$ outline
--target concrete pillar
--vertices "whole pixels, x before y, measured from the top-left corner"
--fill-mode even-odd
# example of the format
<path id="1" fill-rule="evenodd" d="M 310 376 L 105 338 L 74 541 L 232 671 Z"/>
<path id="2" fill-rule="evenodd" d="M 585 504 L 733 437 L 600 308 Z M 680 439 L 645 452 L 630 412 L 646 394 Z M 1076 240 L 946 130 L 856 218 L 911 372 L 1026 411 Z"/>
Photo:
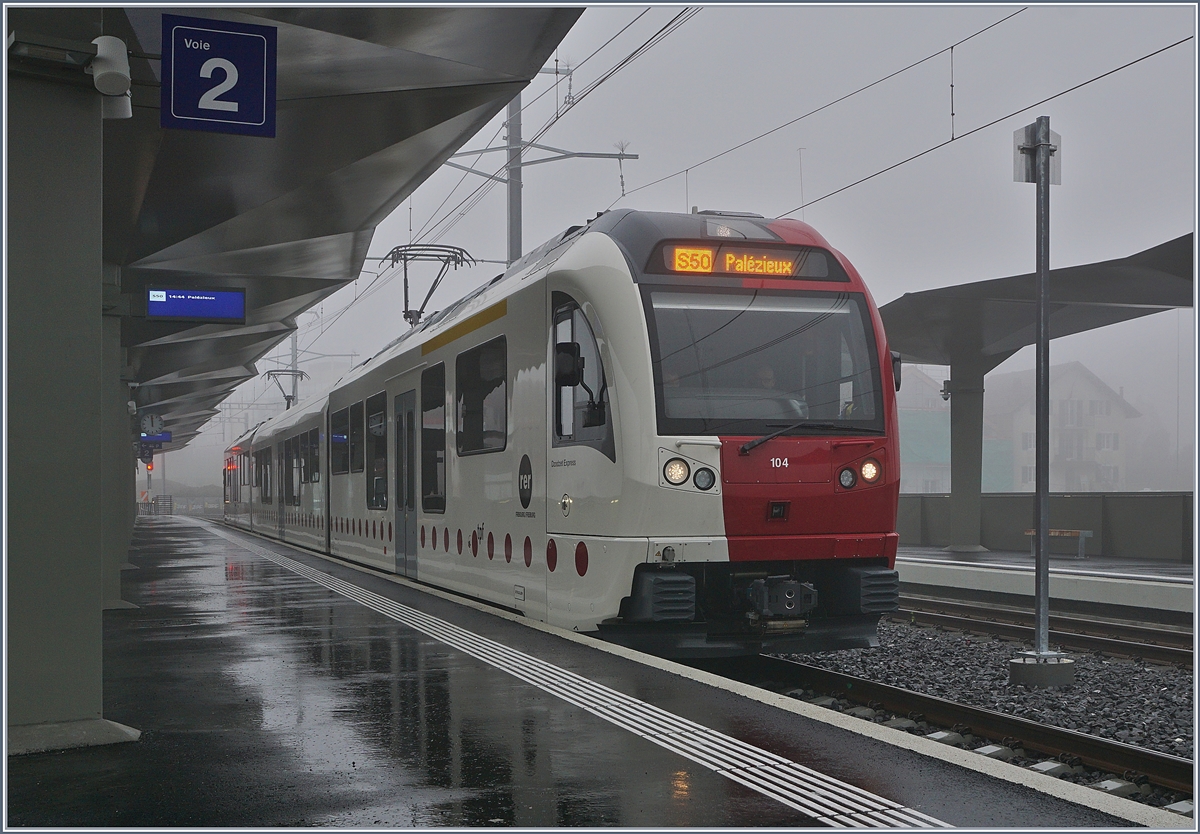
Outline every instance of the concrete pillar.
<path id="1" fill-rule="evenodd" d="M 987 550 L 981 544 L 981 500 L 984 388 L 984 371 L 967 363 L 951 364 L 950 397 L 951 413 L 951 473 L 950 526 L 951 544 L 944 549 L 956 552 L 979 552 Z"/>
<path id="2" fill-rule="evenodd" d="M 138 731 L 103 720 L 101 542 L 103 534 L 102 499 L 102 131 L 100 95 L 87 83 L 77 85 L 25 75 L 10 67 L 7 79 L 8 104 L 8 417 L 7 688 L 8 754 L 135 739 Z"/>
<path id="3" fill-rule="evenodd" d="M 105 610 L 138 607 L 132 603 L 123 600 L 121 593 L 121 570 L 135 567 L 126 562 L 134 521 L 134 488 L 136 458 L 133 451 L 128 408 L 129 387 L 121 378 L 122 366 L 119 267 L 106 264 L 104 270 L 104 287 L 107 309 L 110 299 L 119 299 L 102 318 L 102 412 L 101 421 L 102 439 L 101 460 L 102 586 L 103 606 Z"/>

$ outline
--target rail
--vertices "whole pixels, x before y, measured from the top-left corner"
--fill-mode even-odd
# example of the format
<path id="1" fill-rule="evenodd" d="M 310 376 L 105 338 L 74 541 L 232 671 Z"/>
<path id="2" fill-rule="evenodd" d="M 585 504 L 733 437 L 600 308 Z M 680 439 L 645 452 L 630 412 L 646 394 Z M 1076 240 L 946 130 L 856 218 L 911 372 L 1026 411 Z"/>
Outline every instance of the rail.
<path id="1" fill-rule="evenodd" d="M 885 709 L 901 715 L 920 714 L 930 723 L 947 727 L 964 726 L 973 734 L 999 743 L 1005 740 L 1020 740 L 1017 746 L 1055 758 L 1077 757 L 1084 765 L 1119 775 L 1140 774 L 1156 785 L 1192 795 L 1194 762 L 1182 758 L 985 709 L 962 704 L 861 678 L 829 671 L 786 659 L 761 655 L 757 657 L 731 659 L 711 667 L 713 671 L 749 683 L 768 680 L 794 687 L 801 686 L 861 704 L 877 703 Z"/>
<path id="2" fill-rule="evenodd" d="M 1179 629 L 1158 628 L 1142 624 L 1060 615 L 1051 615 L 1049 639 L 1061 647 L 1085 651 L 1095 651 L 1158 662 L 1193 666 L 1192 632 Z M 989 606 L 986 613 L 981 613 L 977 605 L 925 597 L 901 596 L 899 611 L 889 616 L 893 619 L 929 625 L 935 625 L 1029 641 L 1033 636 L 1032 612 L 994 606 Z"/>

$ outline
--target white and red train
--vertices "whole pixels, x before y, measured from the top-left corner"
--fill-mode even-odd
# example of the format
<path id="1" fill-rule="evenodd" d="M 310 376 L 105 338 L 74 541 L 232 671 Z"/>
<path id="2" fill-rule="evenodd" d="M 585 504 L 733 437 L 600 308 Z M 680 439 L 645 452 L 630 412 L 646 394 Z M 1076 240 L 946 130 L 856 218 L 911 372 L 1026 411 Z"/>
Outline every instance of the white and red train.
<path id="1" fill-rule="evenodd" d="M 854 267 L 806 223 L 729 213 L 668 214 L 624 210 L 605 213 L 552 239 L 485 286 L 422 322 L 340 380 L 332 389 L 253 429 L 225 451 L 225 519 L 232 525 L 521 612 L 529 617 L 670 657 L 723 656 L 768 651 L 811 651 L 874 645 L 878 617 L 898 604 L 895 521 L 900 480 L 895 395 L 900 373 L 870 294 Z"/>

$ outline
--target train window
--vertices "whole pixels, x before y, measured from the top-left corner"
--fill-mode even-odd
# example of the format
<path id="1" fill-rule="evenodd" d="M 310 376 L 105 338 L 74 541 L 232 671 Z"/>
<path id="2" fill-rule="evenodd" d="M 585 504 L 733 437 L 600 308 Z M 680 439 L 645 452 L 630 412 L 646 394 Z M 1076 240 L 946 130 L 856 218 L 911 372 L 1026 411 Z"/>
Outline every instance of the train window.
<path id="1" fill-rule="evenodd" d="M 387 510 L 388 504 L 387 471 L 388 467 L 387 452 L 387 432 L 386 391 L 372 396 L 366 400 L 366 423 L 367 427 L 366 446 L 366 457 L 368 464 L 366 468 L 366 488 L 367 508 L 372 509 Z"/>
<path id="2" fill-rule="evenodd" d="M 300 432 L 296 437 L 296 465 L 300 470 L 300 480 L 301 484 L 307 484 L 308 480 L 308 432 Z"/>
<path id="3" fill-rule="evenodd" d="M 332 475 L 346 474 L 349 470 L 349 425 L 350 421 L 348 408 L 344 408 L 331 414 L 329 435 L 330 439 L 330 467 Z"/>
<path id="4" fill-rule="evenodd" d="M 350 469 L 352 473 L 362 472 L 364 468 L 364 403 L 360 401 L 349 406 L 349 445 Z"/>
<path id="5" fill-rule="evenodd" d="M 555 292 L 553 296 L 555 353 L 559 352 L 559 345 L 577 345 L 564 351 L 571 356 L 577 349 L 579 366 L 578 384 L 557 386 L 555 398 L 555 430 L 553 440 L 553 446 L 586 445 L 593 446 L 615 462 L 615 447 L 611 423 L 607 382 L 597 340 L 584 312 L 578 303 L 565 293 Z"/>
<path id="6" fill-rule="evenodd" d="M 506 340 L 503 336 L 460 354 L 456 360 L 456 396 L 457 450 L 460 455 L 499 451 L 505 449 L 507 436 L 507 381 Z"/>
<path id="7" fill-rule="evenodd" d="M 310 482 L 320 482 L 320 432 L 319 428 L 313 428 L 308 433 L 308 442 L 309 460 L 307 470 Z"/>
<path id="8" fill-rule="evenodd" d="M 250 486 L 252 481 L 252 473 L 251 454 L 247 451 L 240 454 L 240 467 L 242 474 L 242 484 L 246 486 Z"/>
<path id="9" fill-rule="evenodd" d="M 422 429 L 421 433 L 422 507 L 427 512 L 442 513 L 446 510 L 445 399 L 445 365 L 441 363 L 422 372 L 421 387 Z"/>
<path id="10" fill-rule="evenodd" d="M 661 434 L 763 435 L 786 428 L 791 433 L 842 431 L 883 432 L 882 397 L 873 330 L 863 295 L 852 293 L 750 292 L 740 289 L 695 291 L 648 287 L 644 288 L 654 369 L 658 427 Z"/>
<path id="11" fill-rule="evenodd" d="M 294 438 L 287 438 L 283 444 L 281 461 L 282 469 L 282 481 L 284 504 L 291 505 L 296 503 L 296 485 L 294 479 L 296 474 L 294 450 Z"/>
<path id="12" fill-rule="evenodd" d="M 260 499 L 262 503 L 271 503 L 273 499 L 272 492 L 272 453 L 269 447 L 255 453 L 257 478 L 260 488 Z"/>
<path id="13" fill-rule="evenodd" d="M 307 435 L 298 435 L 291 439 L 291 452 L 289 456 L 289 462 L 291 471 L 289 479 L 291 486 L 291 491 L 289 503 L 294 506 L 300 506 L 300 486 L 303 473 L 300 449 L 301 438 Z"/>

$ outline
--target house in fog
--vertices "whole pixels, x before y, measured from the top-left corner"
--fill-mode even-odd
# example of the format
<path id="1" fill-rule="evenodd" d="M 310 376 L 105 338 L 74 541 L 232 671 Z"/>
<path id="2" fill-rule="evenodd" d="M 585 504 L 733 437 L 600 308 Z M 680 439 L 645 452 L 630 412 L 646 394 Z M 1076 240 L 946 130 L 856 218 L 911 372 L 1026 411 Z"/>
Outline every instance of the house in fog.
<path id="1" fill-rule="evenodd" d="M 1052 366 L 1050 378 L 1050 492 L 1104 492 L 1125 491 L 1128 468 L 1126 462 L 1132 431 L 1128 422 L 1141 414 L 1079 361 Z M 1011 450 L 1005 461 L 1003 455 L 985 456 L 985 491 L 1033 491 L 1035 487 L 1035 375 L 1033 369 L 987 376 L 985 383 L 985 433 L 995 438 L 994 451 L 1006 446 Z M 989 463 L 993 470 L 991 480 L 997 481 L 1006 474 L 1012 481 L 1008 490 L 987 490 Z"/>
<path id="2" fill-rule="evenodd" d="M 950 403 L 941 396 L 941 383 L 912 365 L 906 365 L 903 371 L 901 390 L 897 393 L 897 401 L 900 431 L 901 491 L 907 493 L 946 493 L 950 491 Z"/>

